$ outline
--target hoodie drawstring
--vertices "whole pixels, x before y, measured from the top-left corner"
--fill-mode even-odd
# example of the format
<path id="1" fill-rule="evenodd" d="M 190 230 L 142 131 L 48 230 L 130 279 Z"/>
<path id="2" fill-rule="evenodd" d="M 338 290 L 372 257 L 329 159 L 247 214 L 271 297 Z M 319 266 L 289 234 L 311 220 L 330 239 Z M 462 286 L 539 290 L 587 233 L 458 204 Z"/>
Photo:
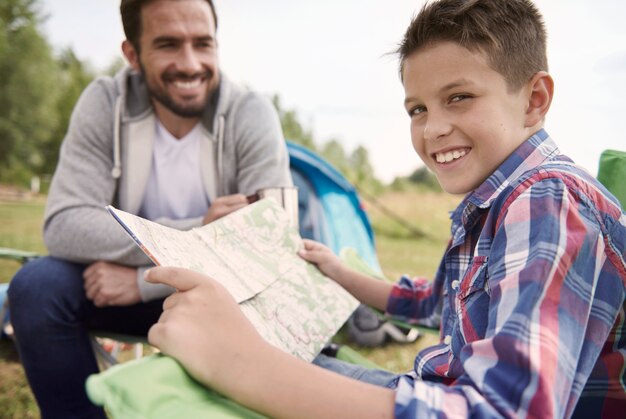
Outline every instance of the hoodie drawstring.
<path id="1" fill-rule="evenodd" d="M 225 118 L 223 115 L 219 115 L 218 119 L 217 134 L 218 145 L 217 164 L 217 176 L 216 183 L 218 186 L 218 195 L 223 195 L 224 193 L 223 186 L 221 180 L 223 176 L 223 150 L 224 144 Z"/>
<path id="2" fill-rule="evenodd" d="M 121 103 L 122 99 L 120 95 L 116 101 L 114 113 L 114 122 L 113 145 L 113 168 L 111 172 L 112 177 L 117 180 L 121 177 L 122 172 L 120 152 L 120 130 L 121 108 Z"/>

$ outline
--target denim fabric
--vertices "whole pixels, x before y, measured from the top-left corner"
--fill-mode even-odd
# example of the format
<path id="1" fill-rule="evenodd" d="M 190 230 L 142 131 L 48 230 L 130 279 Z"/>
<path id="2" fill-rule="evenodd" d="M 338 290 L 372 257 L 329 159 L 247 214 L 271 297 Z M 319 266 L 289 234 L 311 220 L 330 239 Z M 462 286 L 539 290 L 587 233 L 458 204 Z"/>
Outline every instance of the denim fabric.
<path id="1" fill-rule="evenodd" d="M 125 307 L 115 307 L 97 308 L 87 299 L 84 291 L 82 274 L 86 266 L 72 263 L 51 257 L 42 257 L 24 265 L 11 281 L 8 293 L 12 323 L 14 328 L 17 346 L 29 383 L 41 410 L 42 418 L 83 418 L 106 417 L 102 409 L 96 407 L 87 398 L 84 388 L 86 377 L 97 372 L 98 368 L 89 337 L 89 330 L 145 336 L 150 326 L 157 321 L 162 309 L 162 299 Z"/>
<path id="2" fill-rule="evenodd" d="M 402 376 L 387 370 L 377 369 L 373 369 L 354 364 L 349 363 L 335 358 L 320 354 L 313 360 L 313 364 L 328 370 L 353 379 L 382 387 L 386 387 L 391 389 L 395 389 L 399 380 Z"/>

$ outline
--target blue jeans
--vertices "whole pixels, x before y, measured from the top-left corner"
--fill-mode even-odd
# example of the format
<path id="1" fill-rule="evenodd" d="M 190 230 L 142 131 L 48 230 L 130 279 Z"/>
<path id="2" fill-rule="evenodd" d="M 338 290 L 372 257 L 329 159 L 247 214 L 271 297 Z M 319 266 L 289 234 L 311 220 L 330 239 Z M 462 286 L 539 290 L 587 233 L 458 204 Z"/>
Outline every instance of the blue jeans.
<path id="1" fill-rule="evenodd" d="M 12 279 L 8 292 L 11 316 L 18 351 L 30 385 L 41 411 L 42 418 L 106 418 L 104 411 L 90 402 L 85 391 L 85 382 L 88 376 L 99 371 L 89 337 L 89 331 L 100 331 L 141 336 L 145 336 L 150 326 L 157 321 L 162 310 L 162 299 L 130 306 L 98 308 L 85 296 L 82 274 L 86 266 L 50 257 L 43 257 L 27 263 Z"/>
<path id="2" fill-rule="evenodd" d="M 396 389 L 399 379 L 403 376 L 386 370 L 378 369 L 373 369 L 349 363 L 335 358 L 320 354 L 313 360 L 313 364 L 347 377 L 360 381 L 375 385 L 392 389 Z"/>

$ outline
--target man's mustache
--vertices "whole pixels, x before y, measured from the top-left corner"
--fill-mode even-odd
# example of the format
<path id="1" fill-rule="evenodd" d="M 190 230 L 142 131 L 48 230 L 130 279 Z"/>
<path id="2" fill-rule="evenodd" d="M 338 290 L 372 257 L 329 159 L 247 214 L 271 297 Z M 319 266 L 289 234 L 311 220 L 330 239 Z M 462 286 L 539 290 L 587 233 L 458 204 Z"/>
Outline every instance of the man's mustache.
<path id="1" fill-rule="evenodd" d="M 162 78 L 166 81 L 172 81 L 176 80 L 185 81 L 191 81 L 200 78 L 204 80 L 212 78 L 215 72 L 209 71 L 204 71 L 202 72 L 198 72 L 191 74 L 181 72 L 177 72 L 165 73 Z"/>

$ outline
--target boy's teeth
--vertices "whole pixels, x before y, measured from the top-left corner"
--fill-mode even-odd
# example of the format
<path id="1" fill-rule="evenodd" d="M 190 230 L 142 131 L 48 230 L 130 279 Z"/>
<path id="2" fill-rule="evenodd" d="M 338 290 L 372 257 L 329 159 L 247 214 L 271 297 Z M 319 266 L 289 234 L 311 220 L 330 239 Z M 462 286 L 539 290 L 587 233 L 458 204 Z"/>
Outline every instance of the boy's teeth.
<path id="1" fill-rule="evenodd" d="M 443 153 L 438 153 L 435 155 L 437 163 L 447 163 L 466 155 L 466 151 L 464 150 L 456 150 L 452 151 Z"/>

